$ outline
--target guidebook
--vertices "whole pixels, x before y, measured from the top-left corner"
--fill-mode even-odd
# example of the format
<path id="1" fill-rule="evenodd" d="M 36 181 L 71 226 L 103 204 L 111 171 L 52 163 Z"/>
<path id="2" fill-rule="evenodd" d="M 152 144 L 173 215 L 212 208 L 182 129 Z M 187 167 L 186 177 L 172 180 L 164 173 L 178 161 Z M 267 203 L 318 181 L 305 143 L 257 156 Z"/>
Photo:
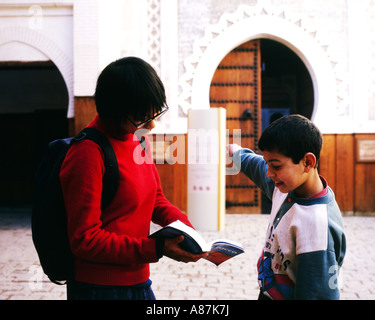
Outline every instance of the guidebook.
<path id="1" fill-rule="evenodd" d="M 225 261 L 239 254 L 244 253 L 244 249 L 240 243 L 225 239 L 221 239 L 208 243 L 205 241 L 197 231 L 181 222 L 179 219 L 169 225 L 154 232 L 148 237 L 155 238 L 159 237 L 172 238 L 182 235 L 184 236 L 184 240 L 180 244 L 181 248 L 194 254 L 199 254 L 205 252 L 209 253 L 208 257 L 204 258 L 218 266 Z"/>

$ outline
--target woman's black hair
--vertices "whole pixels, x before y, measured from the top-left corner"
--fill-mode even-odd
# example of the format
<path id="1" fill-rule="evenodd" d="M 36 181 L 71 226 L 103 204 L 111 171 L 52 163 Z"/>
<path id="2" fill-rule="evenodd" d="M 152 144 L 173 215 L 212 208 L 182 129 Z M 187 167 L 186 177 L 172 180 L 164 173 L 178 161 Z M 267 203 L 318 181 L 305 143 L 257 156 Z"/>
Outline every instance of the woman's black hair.
<path id="1" fill-rule="evenodd" d="M 110 63 L 101 73 L 98 77 L 95 94 L 95 100 L 97 112 L 102 119 L 110 119 L 119 125 L 121 121 L 131 116 L 136 121 L 143 121 L 148 118 L 161 111 L 166 102 L 165 90 L 162 82 L 153 67 L 142 59 L 135 57 L 126 57 Z"/>
<path id="2" fill-rule="evenodd" d="M 292 159 L 296 165 L 304 157 L 306 153 L 310 152 L 315 155 L 317 164 L 319 159 L 323 141 L 322 140 L 322 135 L 318 128 L 308 119 L 300 115 L 289 115 L 280 118 L 269 125 L 263 133 L 258 143 L 259 149 L 262 151 L 276 151 Z"/>

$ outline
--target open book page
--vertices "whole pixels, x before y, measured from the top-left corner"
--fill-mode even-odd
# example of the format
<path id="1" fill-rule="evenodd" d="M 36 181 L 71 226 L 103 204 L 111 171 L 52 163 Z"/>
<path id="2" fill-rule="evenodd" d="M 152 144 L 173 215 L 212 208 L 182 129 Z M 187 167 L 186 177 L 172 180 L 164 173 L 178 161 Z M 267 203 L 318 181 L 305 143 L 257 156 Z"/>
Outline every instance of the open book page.
<path id="1" fill-rule="evenodd" d="M 209 256 L 205 259 L 217 265 L 235 256 L 244 252 L 241 244 L 240 243 L 225 239 L 221 239 L 208 243 L 204 240 L 198 232 L 192 228 L 178 220 L 156 231 L 149 236 L 152 237 L 159 237 L 172 238 L 180 235 L 184 235 L 185 239 L 180 245 L 183 249 L 193 253 L 209 252 Z"/>
<path id="2" fill-rule="evenodd" d="M 185 239 L 183 241 L 180 245 L 182 248 L 192 253 L 198 254 L 200 253 L 209 251 L 210 247 L 197 231 L 181 222 L 182 221 L 178 220 L 165 227 L 158 230 L 150 235 L 150 237 L 159 237 L 172 238 L 176 237 L 180 235 L 184 235 Z"/>

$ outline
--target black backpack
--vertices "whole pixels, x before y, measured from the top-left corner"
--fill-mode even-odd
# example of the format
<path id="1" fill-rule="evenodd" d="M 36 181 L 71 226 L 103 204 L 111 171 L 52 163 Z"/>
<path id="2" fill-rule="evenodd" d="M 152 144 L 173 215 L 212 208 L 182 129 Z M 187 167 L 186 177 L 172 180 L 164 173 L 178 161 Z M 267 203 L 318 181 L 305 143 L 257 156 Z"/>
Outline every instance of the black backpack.
<path id="1" fill-rule="evenodd" d="M 74 258 L 69 246 L 67 231 L 67 222 L 66 211 L 59 178 L 60 169 L 66 154 L 69 148 L 74 142 L 86 139 L 90 139 L 99 145 L 104 155 L 105 172 L 103 178 L 103 187 L 101 203 L 102 210 L 108 206 L 117 190 L 119 180 L 118 163 L 113 149 L 107 138 L 99 131 L 93 128 L 89 127 L 81 131 L 76 137 L 57 140 L 50 143 L 35 174 L 34 197 L 31 222 L 33 242 L 39 257 L 40 262 L 44 272 L 49 278 L 53 282 L 57 284 L 64 284 L 70 279 L 74 279 L 74 267 L 73 269 Z"/>

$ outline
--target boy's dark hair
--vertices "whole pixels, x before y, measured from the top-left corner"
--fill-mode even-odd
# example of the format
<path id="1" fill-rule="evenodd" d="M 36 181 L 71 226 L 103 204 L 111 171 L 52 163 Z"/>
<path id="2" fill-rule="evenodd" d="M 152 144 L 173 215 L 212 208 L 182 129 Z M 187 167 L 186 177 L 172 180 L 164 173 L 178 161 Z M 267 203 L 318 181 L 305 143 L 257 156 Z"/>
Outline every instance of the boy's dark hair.
<path id="1" fill-rule="evenodd" d="M 315 155 L 317 164 L 319 159 L 323 141 L 321 132 L 319 130 L 310 120 L 300 115 L 287 115 L 289 116 L 284 116 L 272 123 L 264 131 L 258 143 L 259 149 L 262 151 L 266 150 L 269 151 L 276 151 L 288 157 L 292 158 L 293 161 L 296 165 L 302 159 L 306 153 L 310 152 Z"/>
<path id="2" fill-rule="evenodd" d="M 162 82 L 154 69 L 146 62 L 140 58 L 132 57 L 128 57 L 117 60 L 111 63 L 103 70 L 98 78 L 95 93 L 95 100 L 97 112 L 102 119 L 109 119 L 113 120 L 118 124 L 131 115 L 135 121 L 142 121 L 161 111 L 166 102 L 165 90 Z"/>

